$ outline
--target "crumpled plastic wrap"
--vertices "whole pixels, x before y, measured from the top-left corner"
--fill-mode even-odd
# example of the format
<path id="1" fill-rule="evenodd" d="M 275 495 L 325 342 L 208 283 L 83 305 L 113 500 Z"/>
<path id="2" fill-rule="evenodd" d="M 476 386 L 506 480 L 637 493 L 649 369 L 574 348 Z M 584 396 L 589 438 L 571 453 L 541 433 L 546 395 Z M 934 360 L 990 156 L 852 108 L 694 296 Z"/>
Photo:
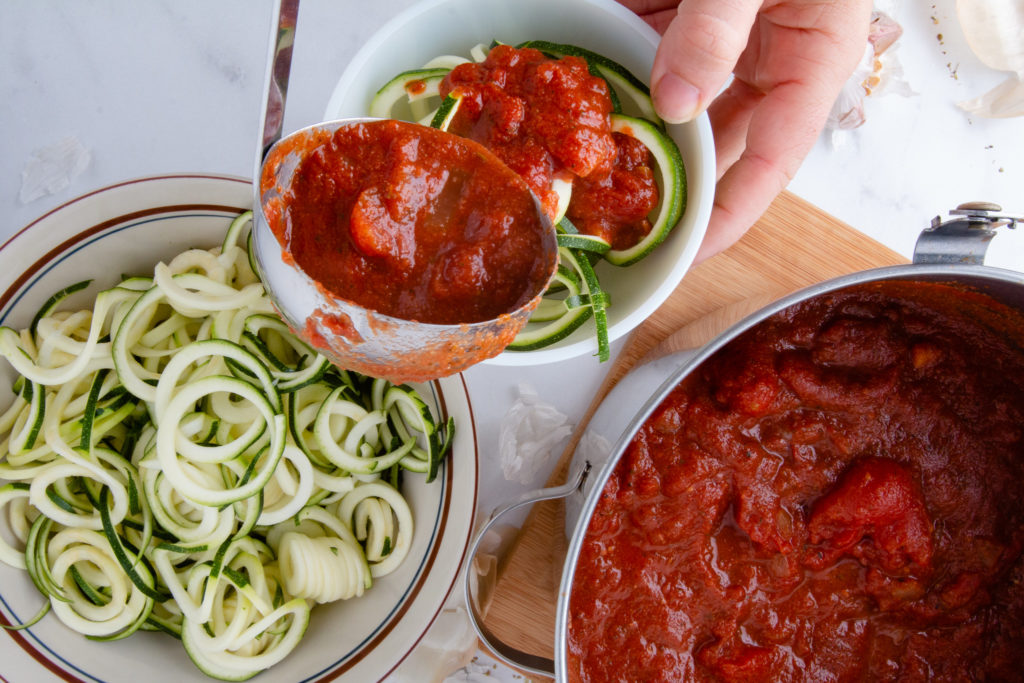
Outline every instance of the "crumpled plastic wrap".
<path id="1" fill-rule="evenodd" d="M 499 430 L 499 454 L 503 475 L 508 480 L 527 485 L 535 485 L 538 474 L 552 462 L 552 457 L 560 453 L 563 444 L 572 431 L 567 416 L 551 405 L 541 401 L 538 395 L 530 386 L 520 384 L 519 396 L 503 418 Z"/>
<path id="2" fill-rule="evenodd" d="M 470 622 L 464 606 L 458 605 L 450 607 L 445 607 L 438 615 L 431 628 L 406 660 L 386 679 L 387 683 L 437 683 L 446 679 L 452 672 L 467 666 L 472 660 L 477 648 L 477 637 Z"/>
<path id="3" fill-rule="evenodd" d="M 959 107 L 974 115 L 989 118 L 1004 118 L 1024 115 L 1024 3 L 1020 0 L 957 0 L 956 6 L 958 19 L 970 48 L 985 65 L 995 70 L 1012 73 L 1005 81 L 986 93 L 970 100 L 958 103 Z"/>
<path id="4" fill-rule="evenodd" d="M 886 13 L 876 10 L 872 14 L 868 38 L 861 60 L 836 99 L 826 123 L 826 130 L 850 130 L 863 125 L 866 120 L 865 107 L 865 98 L 874 94 L 889 93 L 908 95 L 912 92 L 903 77 L 902 68 L 892 47 L 902 34 L 902 27 Z"/>
<path id="5" fill-rule="evenodd" d="M 415 649 L 387 679 L 385 683 L 460 683 L 477 680 L 475 676 L 486 675 L 486 667 L 474 665 L 479 643 L 465 606 L 463 585 L 461 575 L 441 612 Z M 477 597 L 477 612 L 486 616 L 496 584 L 498 561 L 519 530 L 508 526 L 497 525 L 488 530 L 480 542 L 479 550 L 473 561 L 473 569 L 469 574 L 473 594 Z"/>
<path id="6" fill-rule="evenodd" d="M 49 194 L 54 194 L 67 188 L 91 163 L 91 153 L 75 136 L 68 136 L 50 146 L 34 150 L 22 171 L 22 183 L 19 194 L 19 200 L 26 204 Z"/>
<path id="7" fill-rule="evenodd" d="M 386 679 L 387 683 L 472 683 L 488 679 L 494 664 L 477 660 L 478 642 L 465 605 L 461 576 L 443 609 L 430 629 L 409 657 Z M 499 430 L 499 456 L 504 477 L 508 480 L 535 486 L 540 475 L 562 451 L 572 429 L 565 414 L 543 401 L 532 387 L 524 384 L 519 386 L 519 395 L 503 418 Z M 482 539 L 468 576 L 479 614 L 486 615 L 496 584 L 498 562 L 518 533 L 518 529 L 508 525 L 498 525 L 488 530 Z"/>

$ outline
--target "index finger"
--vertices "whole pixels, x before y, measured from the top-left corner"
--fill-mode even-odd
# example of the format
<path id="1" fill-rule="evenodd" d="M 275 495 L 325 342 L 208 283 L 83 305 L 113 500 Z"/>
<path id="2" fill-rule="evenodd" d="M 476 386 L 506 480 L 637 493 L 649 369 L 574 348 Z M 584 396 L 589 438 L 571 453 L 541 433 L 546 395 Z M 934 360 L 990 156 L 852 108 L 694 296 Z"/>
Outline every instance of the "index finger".
<path id="1" fill-rule="evenodd" d="M 657 112 L 667 121 L 677 123 L 691 120 L 704 111 L 729 77 L 744 50 L 754 22 L 761 4 L 761 0 L 683 0 L 679 5 L 677 13 L 665 30 L 655 56 L 651 74 L 651 90 Z"/>
<path id="2" fill-rule="evenodd" d="M 712 105 L 711 119 L 750 119 L 744 141 L 718 140 L 717 145 L 743 147 L 739 157 L 722 176 L 717 186 L 715 202 L 707 235 L 696 259 L 702 260 L 730 246 L 758 219 L 789 182 L 817 139 L 834 101 L 864 46 L 856 31 L 841 37 L 803 29 L 773 27 L 771 36 L 759 36 L 762 61 L 751 73 L 778 75 L 770 82 L 753 84 L 739 79 L 729 89 L 759 90 L 765 93 L 762 98 L 724 98 Z M 751 108 L 749 112 L 725 111 L 725 107 L 735 106 L 738 101 Z M 743 131 L 728 131 L 734 135 Z M 866 16 L 864 26 L 866 42 Z M 788 80 L 782 76 L 792 74 Z"/>

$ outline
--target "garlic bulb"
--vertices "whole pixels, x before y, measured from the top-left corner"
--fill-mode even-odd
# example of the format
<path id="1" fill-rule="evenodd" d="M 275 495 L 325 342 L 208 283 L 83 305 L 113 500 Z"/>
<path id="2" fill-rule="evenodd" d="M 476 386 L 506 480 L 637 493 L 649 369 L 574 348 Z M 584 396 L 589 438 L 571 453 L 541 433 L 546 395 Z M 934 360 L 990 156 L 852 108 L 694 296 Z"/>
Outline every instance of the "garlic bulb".
<path id="1" fill-rule="evenodd" d="M 1024 115 L 1024 0 L 957 0 L 957 15 L 970 48 L 985 65 L 995 70 L 1013 72 L 1011 76 L 1000 85 L 981 96 L 970 101 L 959 103 L 960 107 L 973 114 L 984 117 L 999 118 Z"/>

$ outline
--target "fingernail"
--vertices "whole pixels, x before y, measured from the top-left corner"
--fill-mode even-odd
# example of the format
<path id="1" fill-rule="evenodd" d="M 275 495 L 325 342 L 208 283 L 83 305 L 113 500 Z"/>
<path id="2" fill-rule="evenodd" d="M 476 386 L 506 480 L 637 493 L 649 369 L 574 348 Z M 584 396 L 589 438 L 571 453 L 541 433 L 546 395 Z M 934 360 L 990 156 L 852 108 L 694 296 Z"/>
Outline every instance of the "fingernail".
<path id="1" fill-rule="evenodd" d="M 656 110 L 661 117 L 668 123 L 683 123 L 693 120 L 699 114 L 700 100 L 700 93 L 697 88 L 673 73 L 669 72 L 663 75 L 654 86 L 652 94 Z"/>

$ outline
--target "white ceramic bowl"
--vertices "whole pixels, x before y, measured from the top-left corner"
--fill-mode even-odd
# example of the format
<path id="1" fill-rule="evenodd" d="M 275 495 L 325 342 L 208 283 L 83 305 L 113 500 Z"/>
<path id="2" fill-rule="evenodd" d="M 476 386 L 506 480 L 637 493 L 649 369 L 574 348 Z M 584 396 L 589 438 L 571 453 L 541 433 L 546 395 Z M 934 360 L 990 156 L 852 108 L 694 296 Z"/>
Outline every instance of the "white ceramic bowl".
<path id="1" fill-rule="evenodd" d="M 613 0 L 424 0 L 396 16 L 369 39 L 348 64 L 334 90 L 326 107 L 325 120 L 366 116 L 372 95 L 397 73 L 419 67 L 435 56 L 446 54 L 467 55 L 472 46 L 494 40 L 515 44 L 532 38 L 578 45 L 617 61 L 646 83 L 660 36 L 634 14 Z M 609 336 L 613 340 L 628 333 L 657 309 L 678 285 L 691 264 L 705 232 L 713 201 L 715 174 L 715 155 L 710 125 L 705 115 L 692 123 L 667 127 L 680 149 L 687 173 L 687 207 L 684 215 L 667 240 L 639 264 L 621 269 L 602 261 L 597 270 L 603 287 L 612 295 L 612 306 L 608 309 Z M 543 349 L 527 352 L 507 351 L 485 362 L 504 365 L 531 365 L 559 361 L 597 350 L 592 324 L 586 324 L 564 340 Z"/>
<path id="2" fill-rule="evenodd" d="M 288 658 L 270 670 L 269 680 L 304 681 L 329 680 L 360 682 L 380 679 L 400 663 L 429 628 L 454 584 L 471 535 L 477 492 L 477 455 L 471 408 L 462 377 L 453 377 L 417 387 L 437 415 L 454 416 L 458 428 L 452 452 L 435 481 L 426 485 L 421 477 L 407 475 L 404 491 L 412 507 L 416 524 L 411 552 L 398 571 L 379 580 L 362 598 L 315 607 L 305 638 Z M 0 324 L 22 329 L 52 292 L 92 277 L 95 282 L 67 305 L 87 305 L 97 290 L 114 284 L 122 273 L 151 273 L 155 264 L 191 246 L 209 247 L 219 244 L 231 217 L 252 206 L 252 185 L 245 179 L 202 175 L 174 175 L 133 180 L 75 199 L 29 225 L 0 248 Z M 6 631 L 0 637 L 0 669 L 6 681 L 131 681 L 164 682 L 210 681 L 193 666 L 179 642 L 163 634 L 139 632 L 122 641 L 99 644 L 69 630 L 52 614 L 24 631 Z M 0 563 L 0 622 L 7 624 L 26 622 L 39 609 L 42 599 L 25 572 Z M 11 401 L 12 368 L 0 359 L 0 408 Z M 4 514 L 0 532 L 9 538 Z"/>

